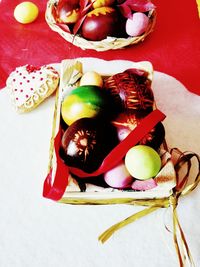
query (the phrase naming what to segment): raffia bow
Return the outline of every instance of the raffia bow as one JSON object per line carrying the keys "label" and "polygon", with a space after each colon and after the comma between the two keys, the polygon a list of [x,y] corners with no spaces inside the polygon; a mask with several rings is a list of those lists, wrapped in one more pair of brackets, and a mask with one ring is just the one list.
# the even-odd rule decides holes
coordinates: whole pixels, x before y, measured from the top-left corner
{"label": "raffia bow", "polygon": [[[182,153],[177,149],[172,149],[170,154],[176,152],[180,155],[174,166],[176,171],[177,179],[177,185],[174,189],[172,195],[167,198],[163,199],[153,199],[137,200],[133,200],[128,204],[135,205],[148,206],[148,207],[134,214],[120,222],[114,225],[107,230],[99,236],[99,240],[103,243],[109,239],[116,231],[133,222],[161,208],[166,208],[171,207],[172,211],[173,221],[173,237],[176,250],[178,256],[179,262],[180,267],[186,266],[186,259],[191,266],[195,266],[188,246],[182,229],[179,221],[177,211],[178,201],[181,196],[184,196],[193,191],[197,186],[200,181],[200,158],[197,154],[190,152],[186,152]],[[198,165],[197,175],[192,183],[188,185],[190,171],[192,166],[191,162],[192,158],[196,158]],[[180,171],[184,165],[187,165],[187,171],[184,177],[180,181]],[[180,247],[184,248],[181,251]]]}

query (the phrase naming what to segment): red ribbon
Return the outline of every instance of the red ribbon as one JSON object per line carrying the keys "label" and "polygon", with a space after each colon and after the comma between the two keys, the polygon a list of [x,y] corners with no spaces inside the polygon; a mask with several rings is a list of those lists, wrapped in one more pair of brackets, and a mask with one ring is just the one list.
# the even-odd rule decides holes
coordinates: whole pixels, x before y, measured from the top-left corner
{"label": "red ribbon", "polygon": [[53,184],[52,181],[52,169],[51,169],[44,182],[43,191],[43,197],[51,199],[57,201],[62,198],[68,184],[69,170],[68,166],[64,164],[62,160],[59,155],[59,150],[61,142],[61,129],[60,129],[57,134],[54,140],[54,144],[56,159],[56,163],[57,163],[55,175]]}
{"label": "red ribbon", "polygon": [[91,173],[87,173],[77,168],[71,167],[66,166],[62,160],[59,155],[59,151],[61,139],[61,133],[60,129],[55,139],[54,144],[57,163],[56,171],[53,184],[52,183],[52,169],[47,176],[44,183],[43,196],[49,198],[53,200],[57,200],[61,199],[63,195],[68,184],[68,180],[69,172],[76,175],[80,177],[88,177],[97,176],[107,171],[113,167],[123,159],[129,149],[134,146],[150,131],[155,127],[157,123],[165,119],[165,116],[160,110],[156,109],[146,116],[134,130],[121,142],[109,153],[103,161],[101,165],[95,172]]}

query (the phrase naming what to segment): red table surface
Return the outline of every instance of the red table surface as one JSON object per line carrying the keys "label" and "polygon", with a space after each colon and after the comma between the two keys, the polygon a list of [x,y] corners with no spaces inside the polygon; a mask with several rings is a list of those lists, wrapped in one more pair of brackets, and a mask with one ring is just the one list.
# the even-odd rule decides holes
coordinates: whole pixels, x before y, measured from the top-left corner
{"label": "red table surface", "polygon": [[67,42],[59,35],[51,30],[45,21],[44,15],[47,1],[34,0],[33,2],[38,5],[40,12],[39,16],[35,22],[24,25],[17,22],[13,16],[13,11],[16,5],[23,1],[15,0],[1,0],[0,5],[1,12],[0,23],[0,88],[5,87],[5,82],[10,72],[18,66],[27,64],[40,65],[51,63],[56,63],[66,58],[89,57],[95,57],[109,60],[114,59],[123,59],[135,61],[140,61],[147,60],[152,62],[155,70],[160,71],[173,76],[184,84],[188,90],[200,95],[200,20],[198,16],[197,4],[195,0],[185,0],[153,1],[157,8],[157,22],[154,30],[143,42],[124,49],[105,51],[107,52],[99,52],[92,50],[83,50]]}

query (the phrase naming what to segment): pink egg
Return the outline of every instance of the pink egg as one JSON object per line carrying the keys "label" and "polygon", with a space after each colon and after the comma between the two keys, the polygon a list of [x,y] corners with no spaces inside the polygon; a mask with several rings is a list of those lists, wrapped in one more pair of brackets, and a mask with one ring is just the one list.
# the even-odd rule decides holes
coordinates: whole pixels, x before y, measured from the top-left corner
{"label": "pink egg", "polygon": [[145,14],[140,12],[137,12],[133,14],[131,19],[127,19],[126,24],[126,32],[128,35],[133,37],[138,36],[145,32],[148,26],[149,20],[149,19]]}
{"label": "pink egg", "polygon": [[130,187],[131,183],[133,182],[133,178],[130,175],[126,168],[124,163],[122,162],[115,167],[110,170],[104,174],[104,179],[106,183],[110,186],[114,188],[125,188]]}
{"label": "pink egg", "polygon": [[132,183],[131,188],[134,190],[144,191],[152,189],[156,187],[157,185],[156,181],[152,178],[151,179],[145,180],[136,180]]}

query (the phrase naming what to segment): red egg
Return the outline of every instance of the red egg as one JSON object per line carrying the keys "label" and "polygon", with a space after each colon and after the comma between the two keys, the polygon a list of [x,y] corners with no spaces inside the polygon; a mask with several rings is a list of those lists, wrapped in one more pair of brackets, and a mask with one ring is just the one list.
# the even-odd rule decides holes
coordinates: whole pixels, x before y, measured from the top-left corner
{"label": "red egg", "polygon": [[141,111],[141,110],[146,111],[151,111],[153,107],[154,100],[154,96],[151,87],[151,83],[148,77],[146,72],[134,69],[130,69],[120,73],[118,73],[106,79],[104,85],[104,89],[108,91],[112,95],[114,103],[118,106],[121,110],[130,112]]}
{"label": "red egg", "polygon": [[[143,111],[139,111],[141,112],[133,113],[123,113],[119,114],[117,118],[111,123],[117,128],[118,136],[119,141],[121,141],[127,137],[131,131],[135,129],[140,123],[143,118],[148,114]],[[155,149],[158,149],[162,143],[165,137],[165,130],[163,125],[160,121],[155,127],[140,140],[138,144],[142,145],[146,145],[150,146]]]}
{"label": "red egg", "polygon": [[107,154],[116,146],[118,142],[116,136],[116,129],[109,123],[98,118],[82,118],[77,120],[67,128],[63,135],[61,143],[60,156],[68,166],[76,167],[84,171],[89,173],[93,172],[98,169],[98,168]]}
{"label": "red egg", "polygon": [[84,21],[82,26],[81,35],[86,39],[94,41],[99,41],[104,39],[109,36],[116,36],[119,23],[119,17],[118,12],[114,9],[110,7],[101,7],[95,9],[87,14],[87,16]]}
{"label": "red egg", "polygon": [[80,0],[61,0],[63,1],[59,1],[57,7],[57,12],[58,22],[65,23],[69,24],[74,23],[77,21],[80,15],[79,8],[80,10],[79,1]]}

